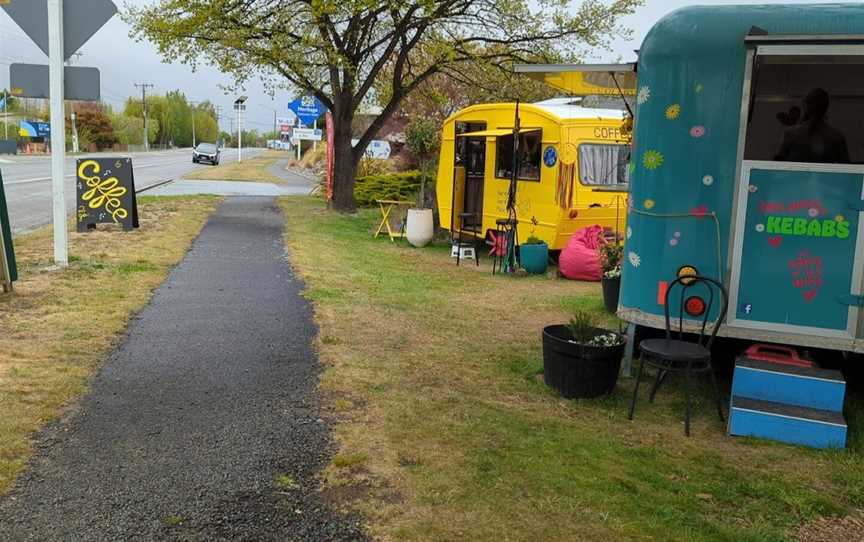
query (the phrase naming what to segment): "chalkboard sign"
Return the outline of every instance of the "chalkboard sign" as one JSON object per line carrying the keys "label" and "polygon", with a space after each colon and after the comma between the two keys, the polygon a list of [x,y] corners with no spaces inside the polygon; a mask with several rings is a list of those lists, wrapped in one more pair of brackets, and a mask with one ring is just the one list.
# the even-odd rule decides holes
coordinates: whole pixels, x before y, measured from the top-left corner
{"label": "chalkboard sign", "polygon": [[76,207],[77,229],[80,232],[95,228],[98,223],[112,223],[121,224],[126,232],[139,227],[137,203],[135,191],[133,166],[130,158],[107,158],[77,160],[77,203]]}
{"label": "chalkboard sign", "polygon": [[12,287],[12,282],[18,278],[12,238],[12,233],[8,213],[3,184],[2,171],[0,171],[0,285],[3,291],[10,291]]}

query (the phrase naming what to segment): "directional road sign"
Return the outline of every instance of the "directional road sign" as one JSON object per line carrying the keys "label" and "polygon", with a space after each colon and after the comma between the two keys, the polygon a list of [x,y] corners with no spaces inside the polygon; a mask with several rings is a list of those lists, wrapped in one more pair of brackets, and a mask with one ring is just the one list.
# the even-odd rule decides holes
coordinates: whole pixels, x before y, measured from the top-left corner
{"label": "directional road sign", "polygon": [[304,126],[310,126],[326,111],[326,107],[315,97],[306,95],[296,99],[288,104],[288,109],[296,114]]}
{"label": "directional road sign", "polygon": [[[64,59],[68,59],[76,52],[112,17],[117,13],[117,6],[110,0],[72,0],[65,3],[63,20],[64,32]],[[49,44],[47,0],[0,0],[0,5],[8,14],[45,54],[49,54]]]}
{"label": "directional road sign", "polygon": [[[10,83],[13,95],[25,98],[39,98],[46,99],[50,97],[49,84],[49,69],[47,65],[24,64],[11,64],[10,69]],[[65,66],[64,71],[64,77],[65,99],[84,101],[100,101],[100,73],[97,68],[87,67],[73,67]]]}

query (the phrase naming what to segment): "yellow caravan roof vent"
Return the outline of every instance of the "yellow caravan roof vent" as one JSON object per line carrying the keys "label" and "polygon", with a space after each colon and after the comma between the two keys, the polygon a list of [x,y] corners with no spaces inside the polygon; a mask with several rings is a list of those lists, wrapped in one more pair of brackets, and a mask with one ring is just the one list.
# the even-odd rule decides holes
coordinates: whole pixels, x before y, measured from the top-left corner
{"label": "yellow caravan roof vent", "polygon": [[573,96],[591,96],[595,95],[610,96],[636,96],[636,77],[635,64],[631,63],[624,64],[516,64],[513,69],[517,73],[523,73],[532,78],[543,82],[552,87],[563,91]]}

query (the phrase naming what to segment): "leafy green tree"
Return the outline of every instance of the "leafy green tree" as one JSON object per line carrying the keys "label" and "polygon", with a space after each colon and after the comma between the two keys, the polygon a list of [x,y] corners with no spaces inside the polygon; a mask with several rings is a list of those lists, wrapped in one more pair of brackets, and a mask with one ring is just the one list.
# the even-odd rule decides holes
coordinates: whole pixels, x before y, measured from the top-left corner
{"label": "leafy green tree", "polygon": [[[356,209],[353,193],[355,170],[374,136],[398,108],[402,100],[435,74],[480,60],[491,65],[506,66],[509,62],[535,58],[538,50],[564,54],[608,44],[610,37],[624,33],[616,21],[630,13],[640,0],[346,0],[158,0],[143,7],[127,6],[124,18],[133,25],[133,36],[151,39],[166,59],[191,63],[207,62],[230,74],[241,84],[261,71],[275,86],[290,84],[319,98],[334,115],[334,208],[343,212]],[[351,126],[359,106],[370,101],[374,83],[386,73],[390,82],[389,98],[353,148]]]}

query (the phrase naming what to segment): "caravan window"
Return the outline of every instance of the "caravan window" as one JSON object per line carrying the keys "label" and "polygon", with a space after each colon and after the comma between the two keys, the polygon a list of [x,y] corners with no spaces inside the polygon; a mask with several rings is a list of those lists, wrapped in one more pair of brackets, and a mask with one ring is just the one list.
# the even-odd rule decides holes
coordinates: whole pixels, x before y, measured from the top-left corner
{"label": "caravan window", "polygon": [[[864,163],[864,132],[861,128],[864,119],[864,56],[853,54],[760,54],[755,57],[751,80],[751,94],[744,159],[757,160],[820,163]],[[826,52],[830,52],[830,46],[823,46]]]}
{"label": "caravan window", "polygon": [[456,166],[465,166],[468,153],[468,139],[463,137],[458,137],[459,134],[481,131],[486,129],[486,122],[456,122],[455,127],[455,132],[457,136],[455,139],[455,153],[454,157]]}
{"label": "caravan window", "polygon": [[[519,133],[519,154],[520,152],[518,179],[540,181],[541,143],[542,130]],[[506,135],[497,137],[496,148],[496,178],[508,179],[512,177],[513,154],[513,135]]]}
{"label": "caravan window", "polygon": [[629,179],[630,146],[625,144],[580,144],[579,149],[579,170],[580,180],[583,185],[611,186],[627,184]]}

